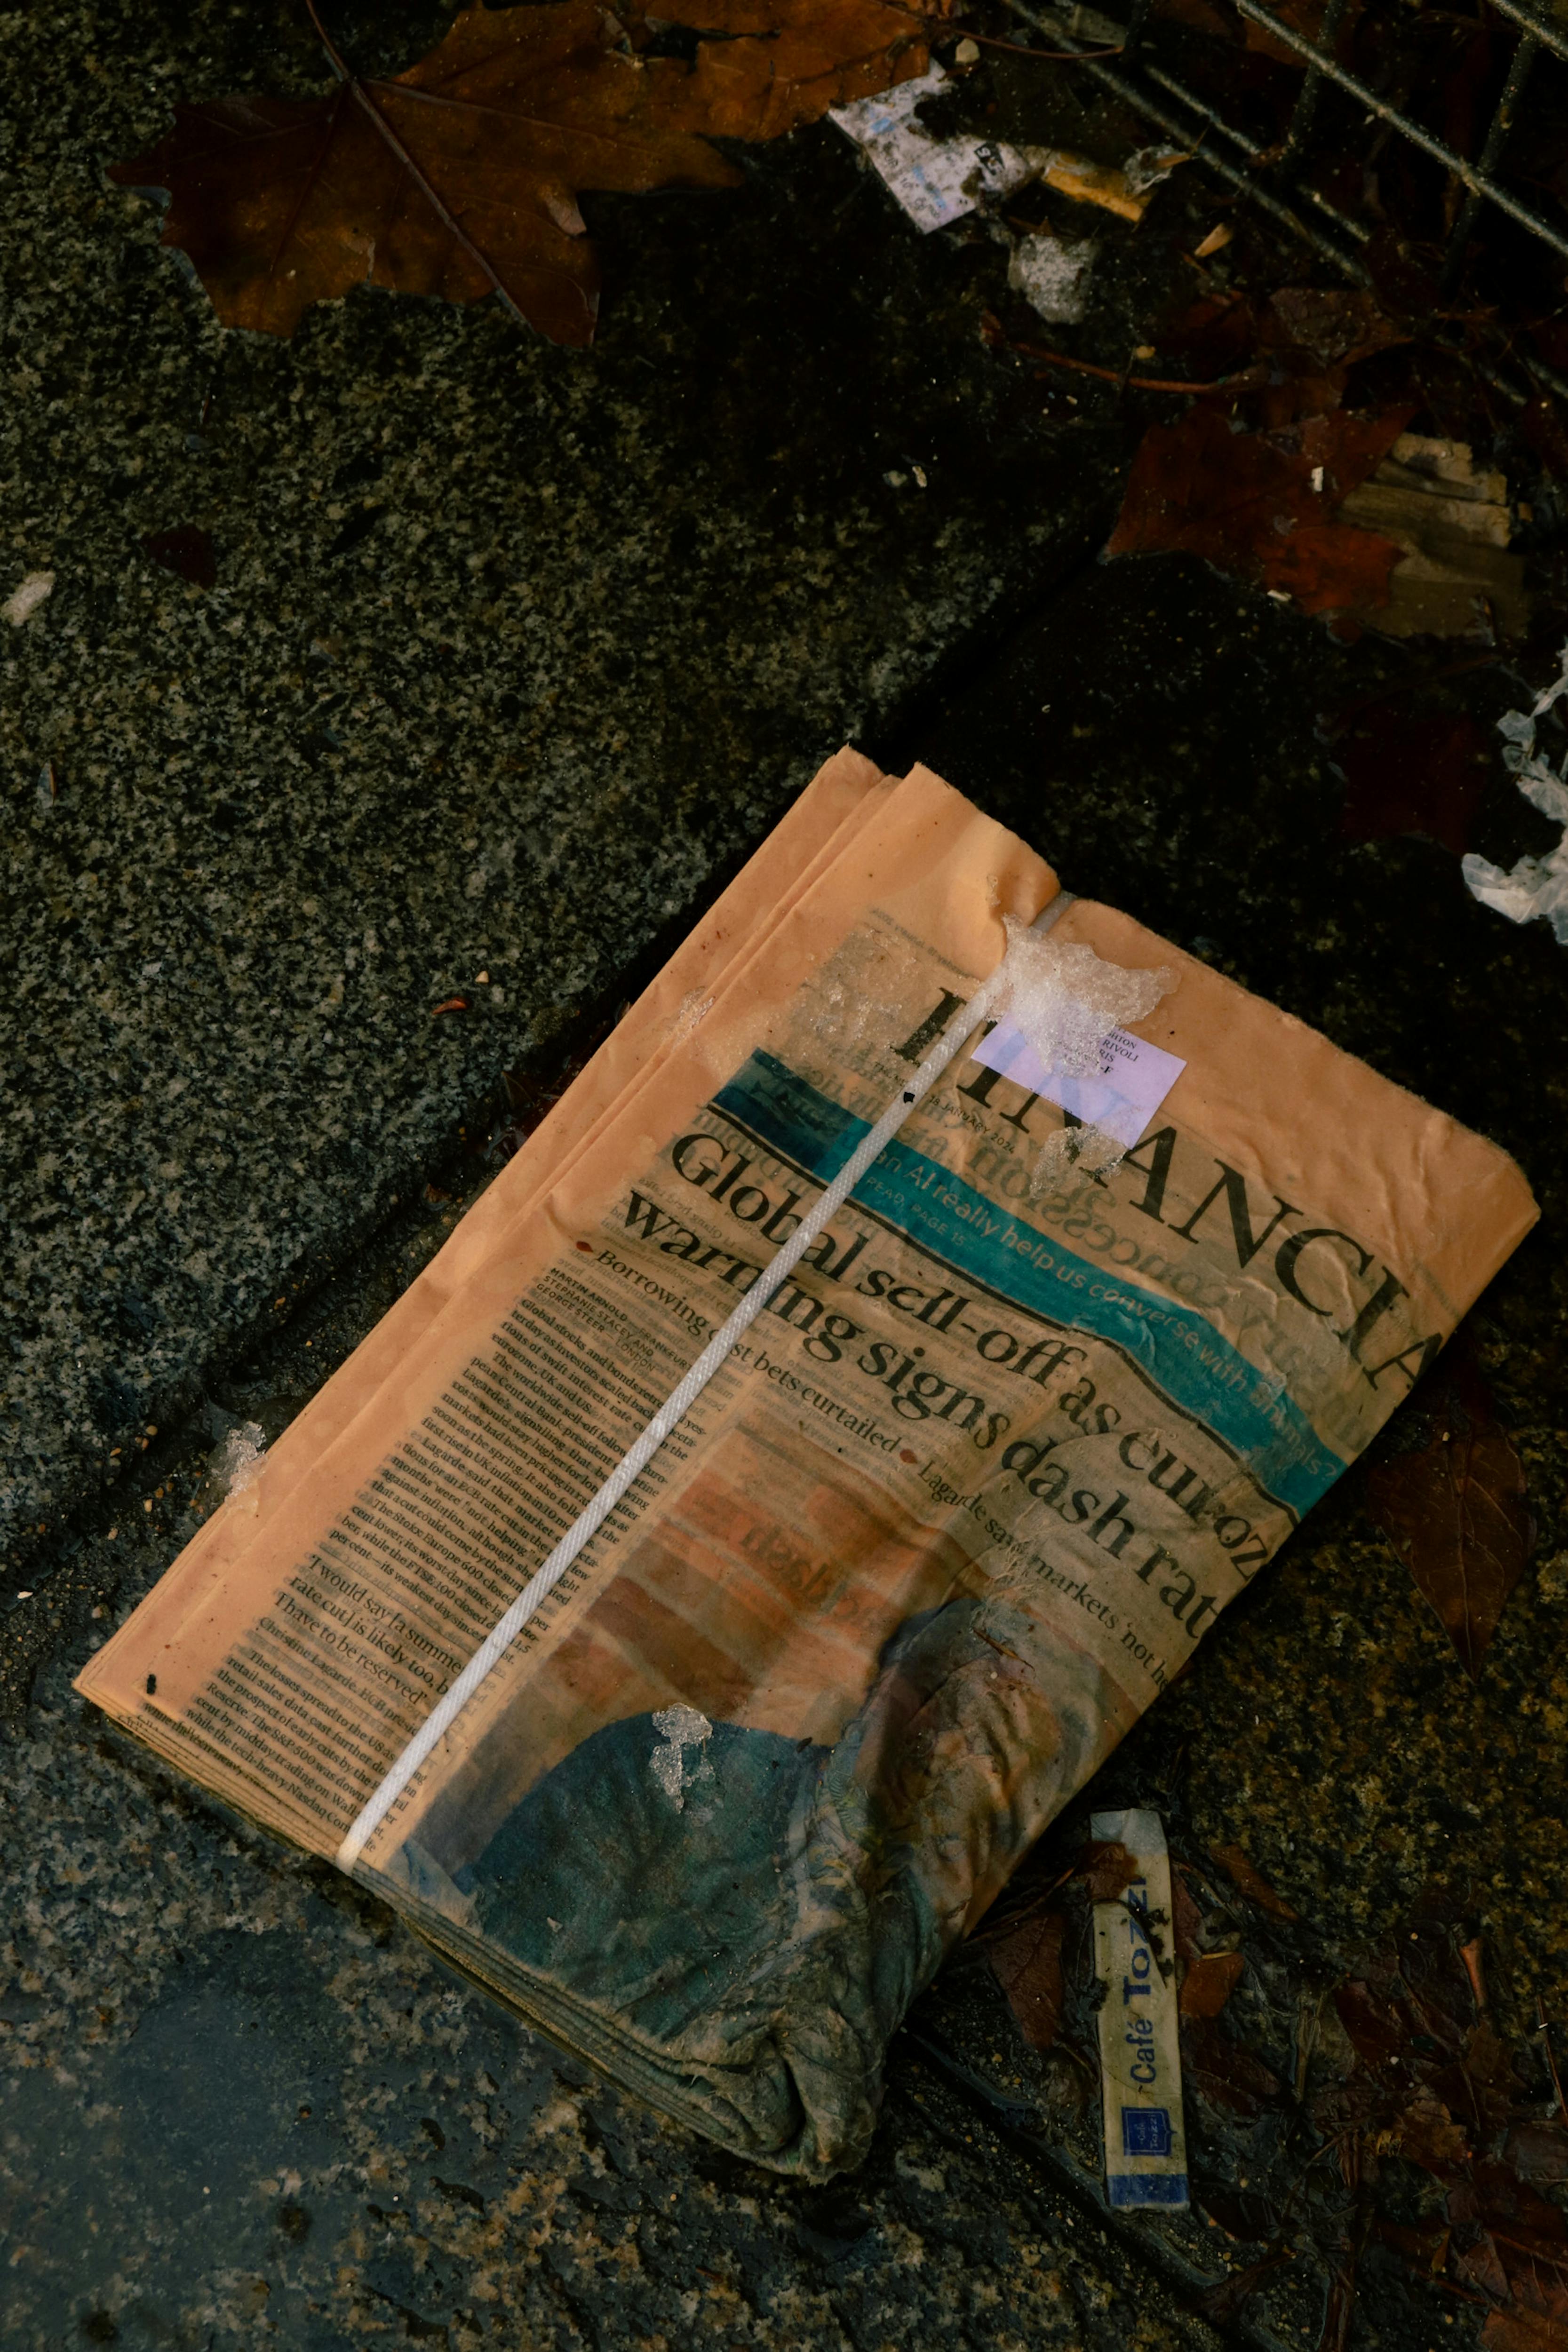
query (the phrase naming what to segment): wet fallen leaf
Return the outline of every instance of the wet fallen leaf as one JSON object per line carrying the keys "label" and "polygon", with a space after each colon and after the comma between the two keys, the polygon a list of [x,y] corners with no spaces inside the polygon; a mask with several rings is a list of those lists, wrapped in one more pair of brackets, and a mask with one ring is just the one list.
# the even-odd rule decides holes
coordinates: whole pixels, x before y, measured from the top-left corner
{"label": "wet fallen leaf", "polygon": [[1173,1919],[1173,1935],[1177,1957],[1184,1961],[1192,1961],[1198,1954],[1197,1939],[1203,1927],[1203,1916],[1187,1887],[1183,1871],[1179,1866],[1172,1872]]}
{"label": "wet fallen leaf", "polygon": [[642,55],[650,27],[629,4],[615,15],[596,0],[552,0],[552,5],[465,9],[428,57],[393,79],[361,77],[327,44],[340,82],[331,94],[309,103],[246,96],[176,107],[174,129],[150,152],[111,170],[119,184],[171,192],[161,243],[188,254],[223,323],[289,335],[310,306],[363,283],[468,303],[495,291],[555,342],[591,341],[598,304],[598,269],[575,199],[579,192],[734,187],[742,176],[710,140],[769,141],[848,100],[872,95],[926,69],[926,19],[884,0],[658,0],[658,22],[700,30],[694,58]]}
{"label": "wet fallen leaf", "polygon": [[1483,2230],[1474,2233],[1469,2242],[1455,2250],[1455,2265],[1460,2274],[1479,2289],[1490,2302],[1503,2303],[1509,2300],[1510,2293],[1508,2275],[1496,2245],[1489,2234]]}
{"label": "wet fallen leaf", "polygon": [[1493,762],[1492,746],[1468,713],[1413,719],[1396,705],[1380,704],[1363,712],[1351,726],[1339,751],[1347,783],[1340,829],[1346,839],[1359,841],[1421,835],[1459,856],[1470,845],[1470,830],[1484,799]]}
{"label": "wet fallen leaf", "polygon": [[1568,2284],[1568,2223],[1560,2209],[1542,2197],[1500,2158],[1488,2158],[1472,2164],[1464,2181],[1449,2197],[1450,2218],[1460,2221],[1473,2216],[1497,2242],[1503,2263],[1510,2276],[1536,2272],[1543,2265],[1559,2272]]}
{"label": "wet fallen leaf", "polygon": [[1180,423],[1150,428],[1134,457],[1122,507],[1107,551],[1113,556],[1182,550],[1292,599],[1303,612],[1321,613],[1388,603],[1390,574],[1402,551],[1391,539],[1334,520],[1340,501],[1375,468],[1409,419],[1405,408],[1370,418],[1338,411],[1269,433],[1235,433],[1218,407],[1198,401]]}
{"label": "wet fallen leaf", "polygon": [[146,535],[142,541],[142,552],[154,563],[192,584],[209,589],[217,585],[216,553],[211,537],[206,531],[189,524]]}
{"label": "wet fallen leaf", "polygon": [[1362,1979],[1351,1979],[1341,1985],[1334,1994],[1334,2006],[1358,2059],[1371,2070],[1401,2066],[1405,2062],[1409,2034],[1408,2021],[1395,2005],[1380,1998]]}
{"label": "wet fallen leaf", "polygon": [[991,1966],[1028,2046],[1041,2052],[1051,2048],[1060,2030],[1065,1995],[1062,1948],[1066,1921],[1060,1911],[1042,1911],[997,1934],[987,1948]]}
{"label": "wet fallen leaf", "polygon": [[1245,1962],[1241,1953],[1215,1953],[1200,1955],[1189,1962],[1179,1997],[1179,2012],[1187,2017],[1208,2019],[1218,2015],[1244,1971]]}
{"label": "wet fallen leaf", "polygon": [[1525,2287],[1519,2302],[1510,2309],[1491,2313],[1482,2329],[1481,2341],[1486,2352],[1568,2352],[1568,2284],[1548,2271],[1540,2274]]}
{"label": "wet fallen leaf", "polygon": [[1139,1864],[1124,1845],[1115,1842],[1092,1842],[1084,1848],[1074,1874],[1080,1878],[1092,1903],[1116,1901],[1140,1875]]}
{"label": "wet fallen leaf", "polygon": [[1414,2268],[1428,2276],[1440,2276],[1445,2265],[1452,2235],[1451,2229],[1439,2223],[1422,2225],[1403,2225],[1379,2216],[1373,2226],[1375,2237],[1402,2254]]}
{"label": "wet fallen leaf", "polygon": [[1505,2147],[1505,2159],[1523,2180],[1533,2182],[1559,2183],[1568,2179],[1568,2128],[1560,2118],[1548,2123],[1527,2122],[1515,2126],[1509,2134]]}
{"label": "wet fallen leaf", "polygon": [[1474,1678],[1508,1598],[1529,1559],[1534,1535],[1522,1467],[1468,1345],[1453,1342],[1410,1402],[1407,1424],[1422,1437],[1413,1450],[1385,1457],[1369,1469],[1365,1485],[1369,1508],[1447,1633],[1468,1673]]}
{"label": "wet fallen leaf", "polygon": [[1470,2153],[1466,2136],[1442,2102],[1424,2087],[1398,2121],[1392,2135],[1399,2153],[1438,2177],[1465,2161]]}
{"label": "wet fallen leaf", "polygon": [[1270,2069],[1233,2041],[1215,2020],[1203,2018],[1184,2019],[1182,2029],[1184,2074],[1190,2084],[1214,2102],[1242,2116],[1251,2117],[1279,2098],[1281,2085]]}
{"label": "wet fallen leaf", "polygon": [[1265,342],[1295,350],[1323,369],[1348,367],[1363,358],[1407,340],[1406,331],[1385,317],[1370,293],[1362,290],[1284,287],[1272,293],[1265,317]]}
{"label": "wet fallen leaf", "polygon": [[1166,320],[1158,331],[1159,352],[1183,362],[1185,373],[1194,381],[1213,380],[1233,374],[1256,356],[1259,339],[1258,321],[1251,305],[1238,292],[1207,293]]}
{"label": "wet fallen leaf", "polygon": [[1501,2130],[1510,2118],[1521,2086],[1510,2053],[1489,2023],[1483,2019],[1465,2038],[1463,2050],[1457,2063],[1431,2073],[1432,2089],[1479,2133]]}
{"label": "wet fallen leaf", "polygon": [[1271,1916],[1287,1923],[1297,1923],[1301,1916],[1275,1891],[1260,1872],[1257,1870],[1239,1845],[1232,1843],[1210,1849],[1213,1856],[1241,1892]]}

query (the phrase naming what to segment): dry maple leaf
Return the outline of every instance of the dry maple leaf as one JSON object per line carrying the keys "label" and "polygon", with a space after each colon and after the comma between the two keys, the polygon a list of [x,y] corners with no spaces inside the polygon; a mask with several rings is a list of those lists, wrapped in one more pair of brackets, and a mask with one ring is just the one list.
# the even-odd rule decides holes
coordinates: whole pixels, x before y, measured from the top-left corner
{"label": "dry maple leaf", "polygon": [[1474,1679],[1507,1600],[1529,1559],[1534,1534],[1522,1467],[1468,1349],[1458,1341],[1448,1349],[1419,1392],[1415,1411],[1426,1410],[1427,1435],[1417,1449],[1381,1460],[1367,1471],[1368,1507],[1447,1631],[1467,1671]]}
{"label": "dry maple leaf", "polygon": [[1367,418],[1338,411],[1271,434],[1234,433],[1218,407],[1200,400],[1179,424],[1150,428],[1134,457],[1121,510],[1107,550],[1111,556],[1182,550],[1291,598],[1304,613],[1384,605],[1389,600],[1389,575],[1404,551],[1392,539],[1335,520],[1338,503],[1374,470],[1409,419],[1405,407]]}
{"label": "dry maple leaf", "polygon": [[176,107],[175,129],[146,154],[110,170],[117,184],[171,192],[161,243],[186,252],[225,324],[289,335],[309,306],[363,284],[469,303],[495,291],[553,341],[583,345],[592,341],[598,305],[598,268],[575,198],[579,192],[733,187],[742,176],[710,140],[766,141],[820,117],[831,105],[871,95],[926,70],[926,18],[883,0],[662,0],[659,19],[702,31],[694,59],[640,56],[627,31],[647,32],[630,6],[619,16],[597,0],[552,0],[552,5],[465,10],[428,57],[394,79],[357,77],[322,33],[340,86],[315,102],[243,97]]}

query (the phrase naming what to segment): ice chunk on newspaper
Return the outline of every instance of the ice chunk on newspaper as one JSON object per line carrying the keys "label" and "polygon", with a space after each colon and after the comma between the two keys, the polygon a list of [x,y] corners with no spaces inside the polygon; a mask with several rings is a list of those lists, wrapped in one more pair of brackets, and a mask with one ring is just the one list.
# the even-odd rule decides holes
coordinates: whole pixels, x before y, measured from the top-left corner
{"label": "ice chunk on newspaper", "polygon": [[[872,2129],[888,2040],[945,1952],[979,1920],[1025,1853],[1397,1404],[1535,1215],[1523,1179],[1503,1154],[1112,909],[1065,898],[1040,856],[924,770],[895,782],[848,752],[827,767],[413,1285],[83,1673],[82,1691],[207,1789],[329,1859],[578,1517],[893,1105],[896,1127],[719,1370],[388,1803],[353,1868],[460,1967],[615,2079],[750,2158],[815,2178],[858,2160]],[[1039,1039],[1092,1077],[1107,1020],[1182,1066],[1133,1145],[1059,1161],[1068,1113],[979,1055],[968,1011],[1017,926],[1053,916],[1040,985],[1114,973],[1070,1050],[1060,1021]],[[921,1099],[903,1104],[941,1039],[954,1051]]]}

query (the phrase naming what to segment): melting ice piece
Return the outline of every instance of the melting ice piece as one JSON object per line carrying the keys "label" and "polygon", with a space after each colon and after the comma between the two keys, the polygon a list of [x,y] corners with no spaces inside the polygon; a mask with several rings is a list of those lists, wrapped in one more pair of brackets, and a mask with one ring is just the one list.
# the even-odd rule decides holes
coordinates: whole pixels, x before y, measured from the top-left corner
{"label": "melting ice piece", "polygon": [[224,1438],[215,1470],[216,1481],[226,1495],[239,1496],[254,1486],[259,1477],[266,1450],[264,1432],[258,1423],[247,1422],[231,1426]]}
{"label": "melting ice piece", "polygon": [[1022,236],[1015,247],[1008,270],[1008,286],[1025,296],[1041,318],[1055,323],[1078,323],[1085,317],[1089,300],[1090,275],[1099,247],[1091,240],[1072,240],[1047,233]]}
{"label": "melting ice piece", "polygon": [[1168,968],[1132,970],[1107,962],[1085,944],[1058,942],[1052,933],[1037,934],[1008,917],[1008,953],[1015,968],[1003,1017],[973,1050],[973,1057],[1061,1108],[1127,1149],[1136,1144],[1185,1066],[1185,1061],[1128,1033],[1121,1024],[1145,1017],[1175,983]]}
{"label": "melting ice piece", "polygon": [[710,1721],[701,1712],[683,1704],[676,1704],[655,1712],[652,1720],[662,1743],[654,1748],[650,1760],[653,1774],[679,1812],[685,1810],[685,1789],[711,1770],[710,1765],[688,1770],[684,1754],[689,1747],[700,1750],[713,1732]]}

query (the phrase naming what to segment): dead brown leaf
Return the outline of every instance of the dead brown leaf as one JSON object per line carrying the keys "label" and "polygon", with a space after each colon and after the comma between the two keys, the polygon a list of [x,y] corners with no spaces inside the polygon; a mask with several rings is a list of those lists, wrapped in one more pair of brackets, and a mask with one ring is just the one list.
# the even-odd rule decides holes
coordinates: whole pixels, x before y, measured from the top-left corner
{"label": "dead brown leaf", "polygon": [[1084,1848],[1074,1874],[1082,1881],[1091,1903],[1115,1902],[1140,1875],[1139,1864],[1122,1844],[1113,1842],[1092,1842]]}
{"label": "dead brown leaf", "polygon": [[1404,2064],[1409,2035],[1409,2022],[1400,2009],[1377,1996],[1363,1980],[1349,1979],[1338,1988],[1333,1998],[1341,2022],[1361,2063],[1373,2071]]}
{"label": "dead brown leaf", "polygon": [[1217,406],[1199,401],[1177,425],[1150,428],[1133,459],[1122,508],[1107,550],[1111,556],[1173,551],[1191,552],[1293,600],[1304,613],[1320,613],[1388,603],[1390,572],[1403,551],[1392,540],[1335,520],[1341,500],[1376,467],[1409,418],[1405,408],[1366,418],[1338,411],[1269,433],[1236,433]]}
{"label": "dead brown leaf", "polygon": [[1425,1413],[1423,1442],[1411,1451],[1384,1458],[1367,1472],[1368,1507],[1451,1639],[1466,1671],[1474,1678],[1509,1596],[1528,1561],[1535,1535],[1523,1470],[1468,1344],[1457,1339],[1412,1400],[1412,1417]]}
{"label": "dead brown leaf", "polygon": [[1427,2276],[1439,2276],[1444,2270],[1452,2236],[1451,2229],[1439,2223],[1422,2225],[1403,2225],[1380,2217],[1373,2223],[1373,2235],[1401,2253],[1415,2269]]}
{"label": "dead brown leaf", "polygon": [[1384,315],[1372,294],[1363,290],[1284,287],[1272,293],[1265,316],[1265,344],[1301,352],[1321,369],[1345,368],[1375,352],[1408,340],[1406,331]]}
{"label": "dead brown leaf", "polygon": [[1187,1887],[1183,1869],[1179,1866],[1172,1872],[1173,1917],[1173,1936],[1177,1957],[1184,1961],[1192,1961],[1198,1954],[1198,1937],[1203,1927],[1203,1916]]}
{"label": "dead brown leaf", "polygon": [[926,18],[883,0],[658,0],[658,19],[701,31],[694,60],[638,54],[650,37],[632,5],[614,13],[596,0],[552,0],[552,5],[463,11],[431,54],[396,78],[361,77],[326,43],[341,80],[331,95],[306,103],[248,96],[175,107],[175,128],[150,152],[110,171],[119,184],[171,192],[161,241],[189,255],[223,323],[288,336],[310,305],[363,283],[468,303],[495,291],[552,341],[574,345],[591,341],[598,309],[598,268],[575,198],[582,190],[729,189],[742,178],[710,140],[771,141],[847,100],[871,95],[926,69]]}
{"label": "dead brown leaf", "polygon": [[1505,2159],[1521,2179],[1531,2182],[1560,2183],[1568,2179],[1568,2129],[1560,2118],[1546,2122],[1524,2122],[1510,2131],[1505,2147]]}
{"label": "dead brown leaf", "polygon": [[1279,1895],[1253,1864],[1239,1845],[1232,1843],[1210,1849],[1211,1853],[1239,1890],[1268,1915],[1283,1922],[1298,1923],[1301,1916]]}
{"label": "dead brown leaf", "polygon": [[1514,2281],[1515,2301],[1512,2308],[1493,2313],[1483,2326],[1481,2340],[1486,2352],[1568,2352],[1568,2283],[1552,2269],[1539,2270]]}
{"label": "dead brown leaf", "polygon": [[1248,2119],[1280,2097],[1281,2085],[1270,2069],[1231,2040],[1215,2020],[1188,2017],[1182,2025],[1184,2074],[1205,2097]]}
{"label": "dead brown leaf", "polygon": [[1060,1911],[1045,1911],[1025,1918],[997,1934],[988,1944],[988,1956],[994,1972],[1028,2046],[1041,2052],[1050,2049],[1060,2030],[1065,1995],[1062,1948],[1066,1921]]}
{"label": "dead brown leaf", "polygon": [[1466,2136],[1442,2102],[1430,2091],[1423,2087],[1395,2126],[1391,2137],[1402,2155],[1438,2177],[1465,2161],[1470,2153]]}
{"label": "dead brown leaf", "polygon": [[1481,2340],[1486,2352],[1568,2352],[1568,2298],[1563,2298],[1552,2312],[1539,2312],[1520,2308],[1491,2313],[1482,2327]]}
{"label": "dead brown leaf", "polygon": [[1189,1962],[1179,1997],[1180,2014],[1195,2018],[1212,2019],[1220,2012],[1244,1971],[1245,1962],[1241,1953],[1217,1952],[1197,1956]]}

